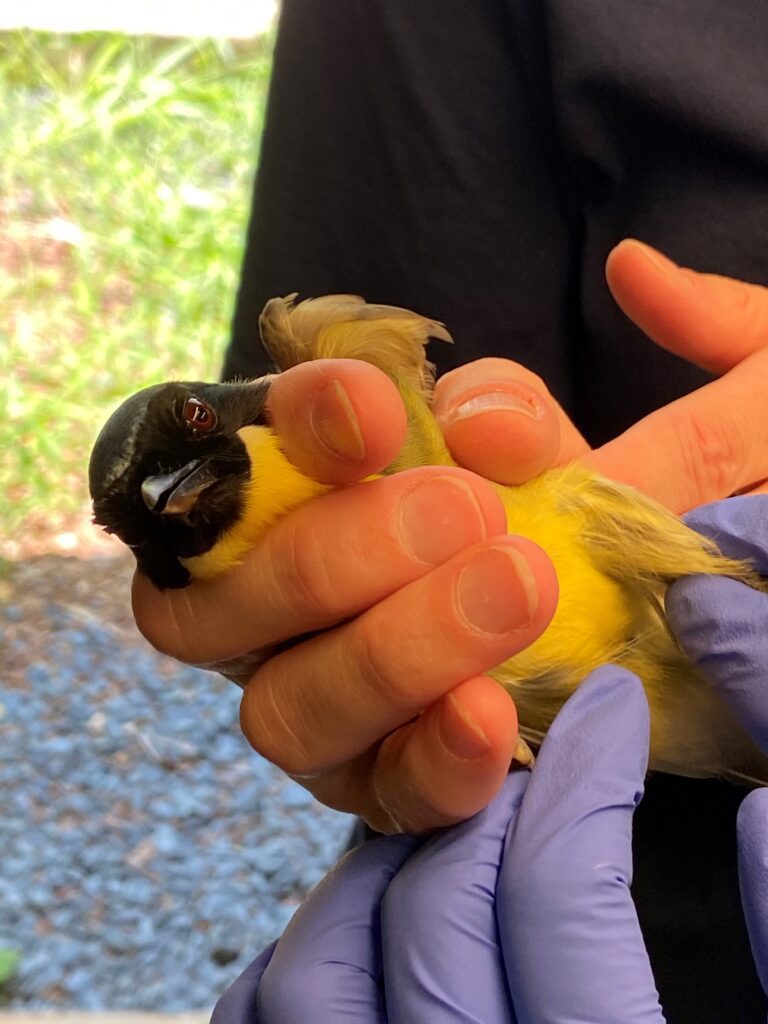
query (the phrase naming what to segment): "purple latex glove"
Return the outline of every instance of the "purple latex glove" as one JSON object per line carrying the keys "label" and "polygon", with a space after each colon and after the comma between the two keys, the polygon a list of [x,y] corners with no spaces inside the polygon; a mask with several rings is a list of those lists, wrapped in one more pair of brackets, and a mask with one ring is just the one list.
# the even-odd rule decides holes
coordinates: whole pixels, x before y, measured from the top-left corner
{"label": "purple latex glove", "polygon": [[[732,580],[699,575],[675,582],[666,596],[667,615],[680,643],[726,700],[740,722],[760,748],[768,754],[768,597]],[[743,800],[738,817],[739,873],[743,907],[758,972],[764,990],[768,993],[768,789],[756,789]],[[697,509],[685,519],[691,527],[713,538],[727,555],[750,559],[762,574],[768,576],[768,495],[732,498]]]}
{"label": "purple latex glove", "polygon": [[377,838],[346,857],[313,893],[292,920],[266,965],[264,954],[220,1001],[211,1024],[330,1024],[342,1021],[357,1024],[525,1024],[590,1020],[659,1024],[663,1020],[630,893],[632,815],[641,795],[648,756],[648,709],[640,683],[629,672],[606,666],[591,675],[558,716],[541,749],[534,772],[513,772],[492,805],[470,820],[422,841],[401,837]]}

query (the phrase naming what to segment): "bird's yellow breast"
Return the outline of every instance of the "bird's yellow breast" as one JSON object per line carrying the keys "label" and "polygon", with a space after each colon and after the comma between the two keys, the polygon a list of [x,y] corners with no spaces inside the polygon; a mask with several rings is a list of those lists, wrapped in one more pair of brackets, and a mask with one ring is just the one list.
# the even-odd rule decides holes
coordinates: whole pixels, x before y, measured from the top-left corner
{"label": "bird's yellow breast", "polygon": [[281,449],[278,438],[270,428],[261,426],[246,426],[237,432],[245,445],[250,462],[250,474],[244,486],[241,513],[234,525],[221,535],[213,547],[202,555],[180,560],[195,579],[209,579],[224,572],[241,561],[244,555],[273,523],[288,512],[314,497],[329,491],[329,487],[305,476],[290,463]]}
{"label": "bird's yellow breast", "polygon": [[625,588],[597,568],[580,539],[584,525],[582,516],[564,508],[566,495],[574,485],[574,470],[550,471],[527,484],[515,487],[497,486],[506,511],[509,532],[531,539],[545,550],[554,564],[559,582],[559,598],[555,616],[542,636],[524,651],[505,664],[504,679],[530,679],[545,673],[588,671],[610,658],[612,652],[624,643],[635,615],[633,597]]}

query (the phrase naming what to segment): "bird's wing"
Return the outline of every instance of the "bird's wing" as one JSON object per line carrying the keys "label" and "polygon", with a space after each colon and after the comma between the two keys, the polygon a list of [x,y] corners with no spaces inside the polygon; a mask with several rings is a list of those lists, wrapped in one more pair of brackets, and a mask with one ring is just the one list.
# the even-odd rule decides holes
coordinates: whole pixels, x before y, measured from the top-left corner
{"label": "bird's wing", "polygon": [[627,585],[645,592],[647,596],[682,576],[701,573],[732,577],[763,591],[767,584],[748,562],[724,556],[713,541],[692,530],[677,516],[640,492],[598,475],[569,473],[566,469],[563,473],[564,486],[562,490],[560,505],[562,511],[579,515],[582,520],[580,539],[601,571]]}

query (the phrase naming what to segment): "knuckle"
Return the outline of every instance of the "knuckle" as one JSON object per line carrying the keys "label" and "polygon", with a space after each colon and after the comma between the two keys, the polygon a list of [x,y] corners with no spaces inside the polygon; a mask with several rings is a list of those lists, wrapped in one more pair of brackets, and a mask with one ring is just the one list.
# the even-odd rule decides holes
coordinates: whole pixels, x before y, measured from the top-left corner
{"label": "knuckle", "polygon": [[733,314],[743,323],[750,333],[756,336],[764,336],[768,330],[768,290],[760,286],[743,282],[739,282],[741,286],[732,290]]}
{"label": "knuckle", "polygon": [[714,417],[706,417],[695,412],[689,414],[685,423],[677,425],[681,428],[674,433],[681,439],[684,467],[694,486],[697,503],[727,496],[737,489],[744,460],[739,434],[733,423],[720,421]]}
{"label": "knuckle", "polygon": [[390,654],[392,644],[382,644],[380,635],[372,618],[364,617],[357,622],[357,639],[355,659],[368,693],[373,695],[377,702],[389,709],[400,711],[418,710],[423,704],[418,687],[414,683],[414,674],[406,666],[406,660],[402,656],[402,648],[398,658],[392,658]]}
{"label": "knuckle", "polygon": [[328,556],[330,552],[311,523],[302,519],[301,523],[286,523],[279,542],[280,546],[279,557],[276,561],[275,583],[281,593],[285,603],[312,617],[322,617],[337,607],[341,581],[334,578]]}
{"label": "knuckle", "polygon": [[[386,769],[373,773],[373,790],[379,805],[392,824],[389,831],[418,833],[449,825],[472,816],[479,810],[476,793],[466,792],[459,779],[451,776],[451,767],[437,756],[426,761],[417,755],[427,753],[427,749],[418,750],[424,739],[420,726],[421,718],[386,739],[382,745],[382,753],[387,760],[391,759]],[[405,734],[401,740],[392,744],[399,732]]]}
{"label": "knuckle", "polygon": [[145,588],[139,583],[134,582],[132,593],[132,604],[134,617],[138,630],[151,646],[160,653],[181,662],[192,662],[194,629],[190,630],[190,622],[192,618],[189,598],[184,590],[163,593],[149,599],[141,595]]}
{"label": "knuckle", "polygon": [[276,679],[272,667],[277,659],[271,659],[250,681],[245,689],[240,707],[240,724],[242,732],[255,751],[288,774],[299,776],[308,776],[316,773],[315,753],[302,735],[303,730],[296,714],[276,696],[286,688],[280,686],[280,679]]}
{"label": "knuckle", "polygon": [[390,832],[419,834],[452,824],[471,814],[463,815],[457,814],[447,793],[443,799],[440,795],[428,792],[420,780],[411,779],[411,787],[404,778],[398,792],[377,791],[377,796],[382,812],[387,818],[390,824],[386,831]]}

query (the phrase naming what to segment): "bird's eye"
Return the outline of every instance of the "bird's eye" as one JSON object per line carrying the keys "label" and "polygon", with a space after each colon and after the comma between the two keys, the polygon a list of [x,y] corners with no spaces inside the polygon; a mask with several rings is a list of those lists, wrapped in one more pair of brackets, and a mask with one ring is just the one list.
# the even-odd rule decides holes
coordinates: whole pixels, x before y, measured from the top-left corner
{"label": "bird's eye", "polygon": [[184,425],[195,433],[209,433],[217,427],[217,418],[215,412],[210,405],[194,397],[189,397],[184,403],[182,414]]}

